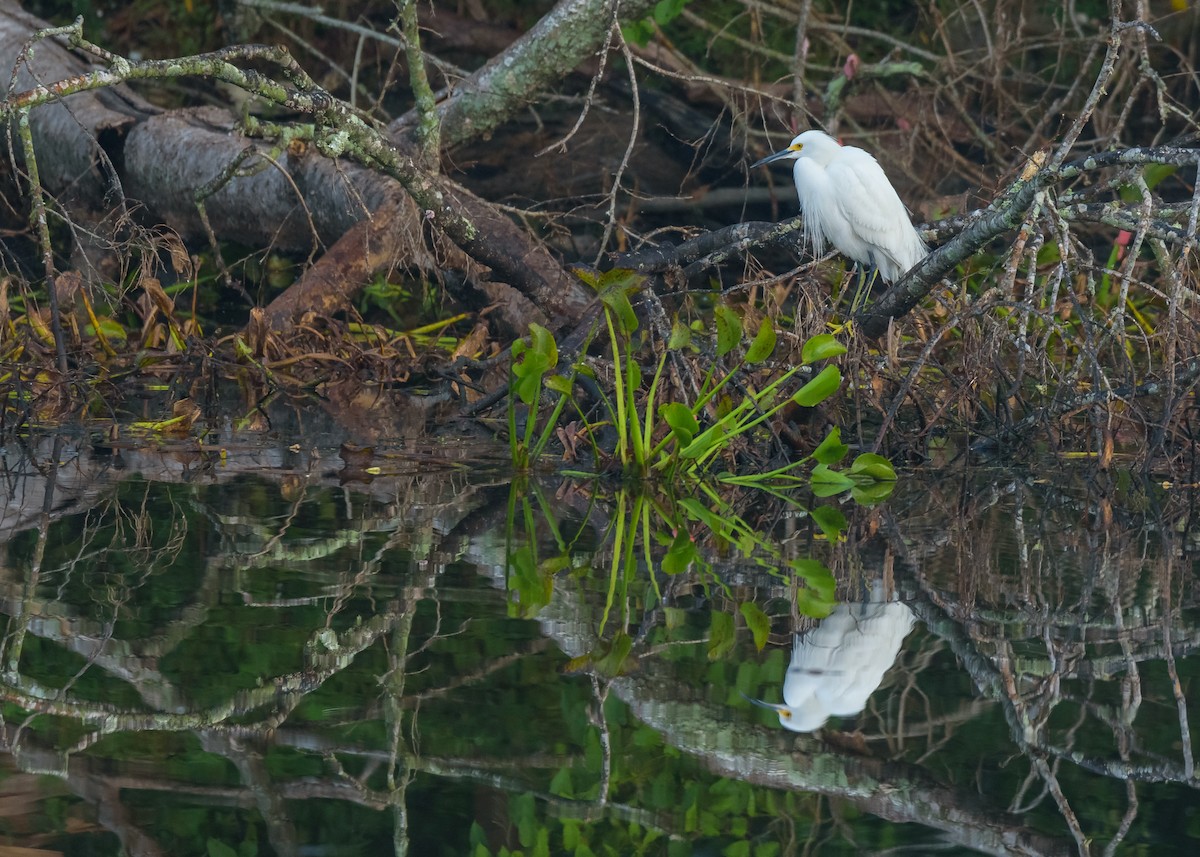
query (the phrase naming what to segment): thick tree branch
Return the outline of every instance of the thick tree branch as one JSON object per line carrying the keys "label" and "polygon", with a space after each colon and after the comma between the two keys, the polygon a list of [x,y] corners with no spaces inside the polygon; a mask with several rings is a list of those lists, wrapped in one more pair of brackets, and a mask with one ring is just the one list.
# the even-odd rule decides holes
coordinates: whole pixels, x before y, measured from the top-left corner
{"label": "thick tree branch", "polygon": [[[512,116],[525,109],[542,93],[549,89],[607,44],[614,13],[622,20],[632,20],[643,17],[653,9],[656,0],[562,0],[535,25],[505,50],[456,87],[440,108],[442,145],[448,148],[489,135]],[[405,136],[419,123],[419,115],[410,112],[388,127],[391,134]]]}
{"label": "thick tree branch", "polygon": [[943,277],[993,239],[1019,226],[1041,191],[1058,182],[1075,178],[1084,173],[1115,166],[1137,166],[1155,163],[1194,167],[1200,164],[1200,150],[1169,147],[1154,147],[1105,152],[1074,161],[1056,170],[1046,165],[1046,153],[1040,152],[1030,158],[1020,176],[999,199],[969,222],[960,233],[920,262],[875,302],[861,311],[854,319],[859,330],[873,339],[885,333],[891,320],[904,316],[930,293]]}

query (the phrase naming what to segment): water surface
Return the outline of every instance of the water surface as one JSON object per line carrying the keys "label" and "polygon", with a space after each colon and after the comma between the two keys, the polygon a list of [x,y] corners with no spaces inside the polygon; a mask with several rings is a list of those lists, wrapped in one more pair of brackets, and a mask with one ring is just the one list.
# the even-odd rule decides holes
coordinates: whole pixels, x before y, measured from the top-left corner
{"label": "water surface", "polygon": [[[0,843],[68,854],[666,854],[670,855],[1194,853],[1200,825],[1191,740],[1197,669],[1196,547],[1189,492],[1122,475],[1098,477],[1050,464],[1036,474],[960,467],[932,478],[905,474],[890,502],[869,512],[846,507],[852,537],[836,548],[753,497],[740,501],[790,557],[816,557],[833,569],[840,606],[823,622],[804,615],[786,565],[746,557],[718,539],[697,539],[705,555],[688,570],[662,568],[663,544],[613,556],[614,522],[629,509],[613,488],[547,477],[514,484],[496,450],[427,444],[342,452],[319,444],[231,443],[227,438],[113,445],[81,433],[9,445],[2,462],[3,764]],[[805,697],[791,729],[748,697],[775,703]]]}

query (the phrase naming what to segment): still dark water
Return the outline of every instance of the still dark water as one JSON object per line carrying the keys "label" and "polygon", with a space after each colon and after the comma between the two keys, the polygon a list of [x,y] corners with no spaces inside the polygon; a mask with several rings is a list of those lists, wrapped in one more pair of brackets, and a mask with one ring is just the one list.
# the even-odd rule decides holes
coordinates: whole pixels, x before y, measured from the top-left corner
{"label": "still dark water", "polygon": [[[764,498],[739,497],[737,509],[774,541],[770,557],[727,540],[695,538],[702,552],[687,569],[663,561],[662,498],[642,504],[610,487],[545,478],[514,484],[496,450],[401,446],[351,453],[308,445],[175,442],[115,447],[78,434],[8,445],[0,465],[0,607],[3,611],[0,853],[118,855],[484,855],[1119,854],[1190,855],[1200,846],[1200,800],[1191,739],[1200,702],[1194,491],[1119,474],[1101,477],[1051,464],[1035,473],[959,467],[932,477],[904,474],[892,499],[872,511],[846,507],[852,538],[834,547]],[[812,557],[832,568],[838,604],[823,621],[810,617],[813,589],[789,571]],[[789,703],[785,718],[747,698]]]}

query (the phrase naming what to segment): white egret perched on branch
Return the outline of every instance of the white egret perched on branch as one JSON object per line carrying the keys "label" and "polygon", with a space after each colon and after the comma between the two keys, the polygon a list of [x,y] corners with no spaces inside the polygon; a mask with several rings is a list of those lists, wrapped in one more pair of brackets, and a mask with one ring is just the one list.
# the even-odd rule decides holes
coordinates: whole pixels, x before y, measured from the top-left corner
{"label": "white egret perched on branch", "polygon": [[840,145],[835,139],[818,130],[808,130],[795,137],[788,148],[756,162],[755,167],[781,160],[795,160],[793,173],[807,236],[817,257],[823,253],[826,242],[865,269],[875,269],[885,282],[892,283],[928,254],[927,248],[912,224],[906,209],[883,170],[872,155],[860,148]]}

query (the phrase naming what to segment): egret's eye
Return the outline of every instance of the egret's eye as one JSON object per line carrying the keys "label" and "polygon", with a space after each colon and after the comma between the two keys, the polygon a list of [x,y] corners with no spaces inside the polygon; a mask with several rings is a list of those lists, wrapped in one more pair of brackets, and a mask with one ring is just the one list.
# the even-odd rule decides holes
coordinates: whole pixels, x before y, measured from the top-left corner
{"label": "egret's eye", "polygon": [[801,151],[803,147],[803,144],[794,144],[789,146],[789,150],[797,152]]}
{"label": "egret's eye", "polygon": [[783,717],[787,719],[789,719],[792,717],[792,713],[790,711],[784,710],[780,712]]}

